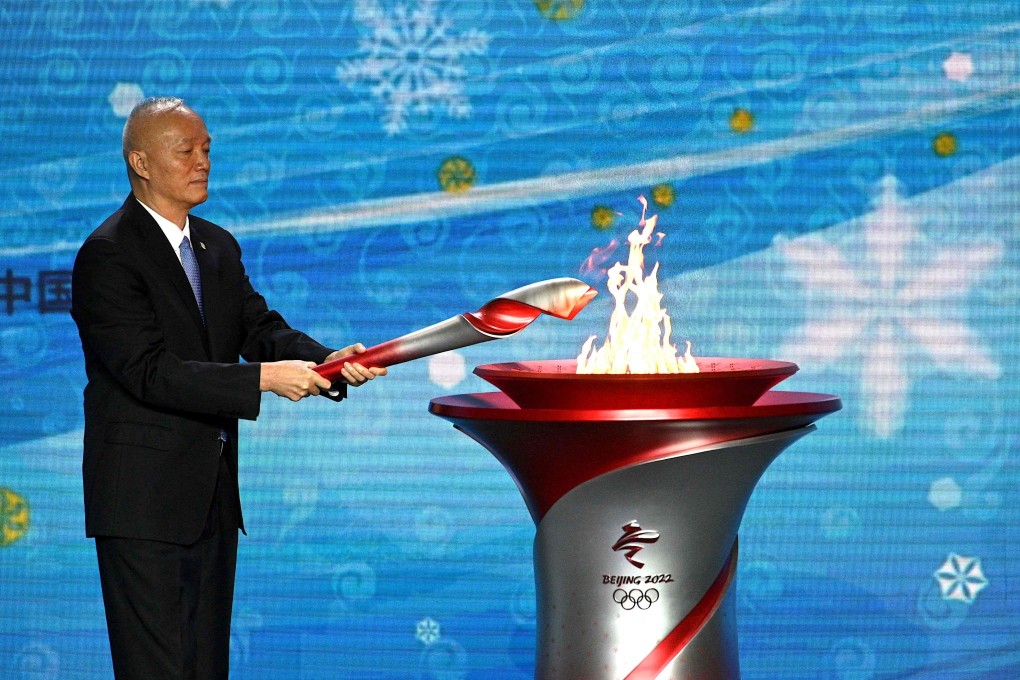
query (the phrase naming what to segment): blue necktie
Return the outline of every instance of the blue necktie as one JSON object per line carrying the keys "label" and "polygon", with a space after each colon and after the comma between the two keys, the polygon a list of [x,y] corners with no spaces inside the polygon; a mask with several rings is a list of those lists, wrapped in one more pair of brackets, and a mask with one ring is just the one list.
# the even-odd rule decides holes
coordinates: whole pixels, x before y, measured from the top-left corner
{"label": "blue necktie", "polygon": [[188,238],[184,237],[179,247],[182,264],[194,294],[203,323],[205,323],[205,318],[201,284],[199,266],[190,242]]}
{"label": "blue necktie", "polygon": [[[201,284],[199,266],[190,242],[188,238],[184,237],[179,248],[182,264],[196,299],[203,323],[205,325],[205,318]],[[220,435],[221,441],[225,442],[229,441],[229,436],[225,430],[221,430]]]}

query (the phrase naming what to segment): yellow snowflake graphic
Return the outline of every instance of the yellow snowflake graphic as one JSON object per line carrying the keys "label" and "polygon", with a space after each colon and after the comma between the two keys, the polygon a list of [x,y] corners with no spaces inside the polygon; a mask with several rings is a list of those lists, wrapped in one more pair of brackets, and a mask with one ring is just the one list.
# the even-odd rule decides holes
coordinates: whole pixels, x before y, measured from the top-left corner
{"label": "yellow snowflake graphic", "polygon": [[671,207],[675,201],[675,188],[670,184],[664,183],[653,186],[651,190],[651,195],[655,204],[661,207],[666,208]]}
{"label": "yellow snowflake graphic", "polygon": [[584,5],[584,0],[534,0],[536,8],[547,18],[558,21],[571,19],[579,13]]}
{"label": "yellow snowflake graphic", "polygon": [[10,489],[0,488],[0,546],[9,546],[24,535],[28,531],[30,514],[27,500]]}
{"label": "yellow snowflake graphic", "polygon": [[610,207],[603,205],[596,205],[591,212],[591,224],[596,230],[603,231],[610,229],[615,221],[616,213]]}
{"label": "yellow snowflake graphic", "polygon": [[729,124],[732,130],[737,133],[742,134],[750,132],[753,128],[755,122],[753,114],[749,110],[742,108],[736,108],[730,118]]}
{"label": "yellow snowflake graphic", "polygon": [[933,149],[936,154],[941,157],[947,157],[956,153],[958,146],[957,138],[952,133],[944,132],[937,135],[933,141]]}
{"label": "yellow snowflake graphic", "polygon": [[467,191],[475,184],[477,178],[476,171],[472,163],[463,157],[453,156],[443,161],[437,173],[437,177],[441,188],[445,191],[455,193]]}

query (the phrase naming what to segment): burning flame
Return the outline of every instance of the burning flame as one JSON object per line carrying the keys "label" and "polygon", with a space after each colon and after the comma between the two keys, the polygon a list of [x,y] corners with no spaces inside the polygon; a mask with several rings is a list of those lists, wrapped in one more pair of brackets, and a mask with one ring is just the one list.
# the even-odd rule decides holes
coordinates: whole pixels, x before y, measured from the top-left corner
{"label": "burning flame", "polygon": [[579,274],[586,275],[596,273],[604,275],[608,272],[601,266],[608,261],[619,244],[615,238],[606,246],[602,248],[598,247],[594,248],[592,252],[579,269]]}
{"label": "burning flame", "polygon": [[[657,286],[658,262],[648,276],[644,276],[643,247],[650,243],[657,221],[657,215],[646,218],[647,202],[643,195],[637,199],[643,204],[642,217],[638,227],[628,235],[629,255],[627,265],[617,262],[608,272],[608,288],[615,300],[615,307],[611,317],[607,339],[601,348],[592,349],[597,336],[588,337],[577,359],[576,374],[628,374],[696,373],[700,371],[691,353],[691,342],[687,341],[684,356],[678,356],[676,347],[671,342],[671,319],[661,304],[662,297]],[[636,299],[633,310],[628,312],[626,303],[628,293],[633,293]]]}

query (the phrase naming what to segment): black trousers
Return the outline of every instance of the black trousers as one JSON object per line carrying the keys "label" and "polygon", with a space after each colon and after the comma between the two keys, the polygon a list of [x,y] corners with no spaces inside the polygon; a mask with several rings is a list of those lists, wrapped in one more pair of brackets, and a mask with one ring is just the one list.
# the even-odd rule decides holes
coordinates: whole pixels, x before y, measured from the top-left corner
{"label": "black trousers", "polygon": [[230,627],[238,540],[237,491],[225,457],[221,455],[217,489],[202,536],[192,545],[183,545],[154,541],[113,537],[96,537],[96,547],[115,676],[116,680],[184,680],[227,679],[229,671]]}

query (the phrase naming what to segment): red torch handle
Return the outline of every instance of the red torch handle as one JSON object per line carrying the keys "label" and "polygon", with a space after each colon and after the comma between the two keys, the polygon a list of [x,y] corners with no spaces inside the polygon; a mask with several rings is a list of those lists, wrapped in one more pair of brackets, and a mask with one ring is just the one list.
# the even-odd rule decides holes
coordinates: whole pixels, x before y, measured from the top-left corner
{"label": "red torch handle", "polygon": [[387,367],[405,360],[401,355],[398,341],[394,339],[371,347],[360,353],[351,353],[316,366],[312,369],[324,377],[334,382],[343,380],[341,370],[345,363],[352,362],[361,364],[367,368],[378,367]]}

